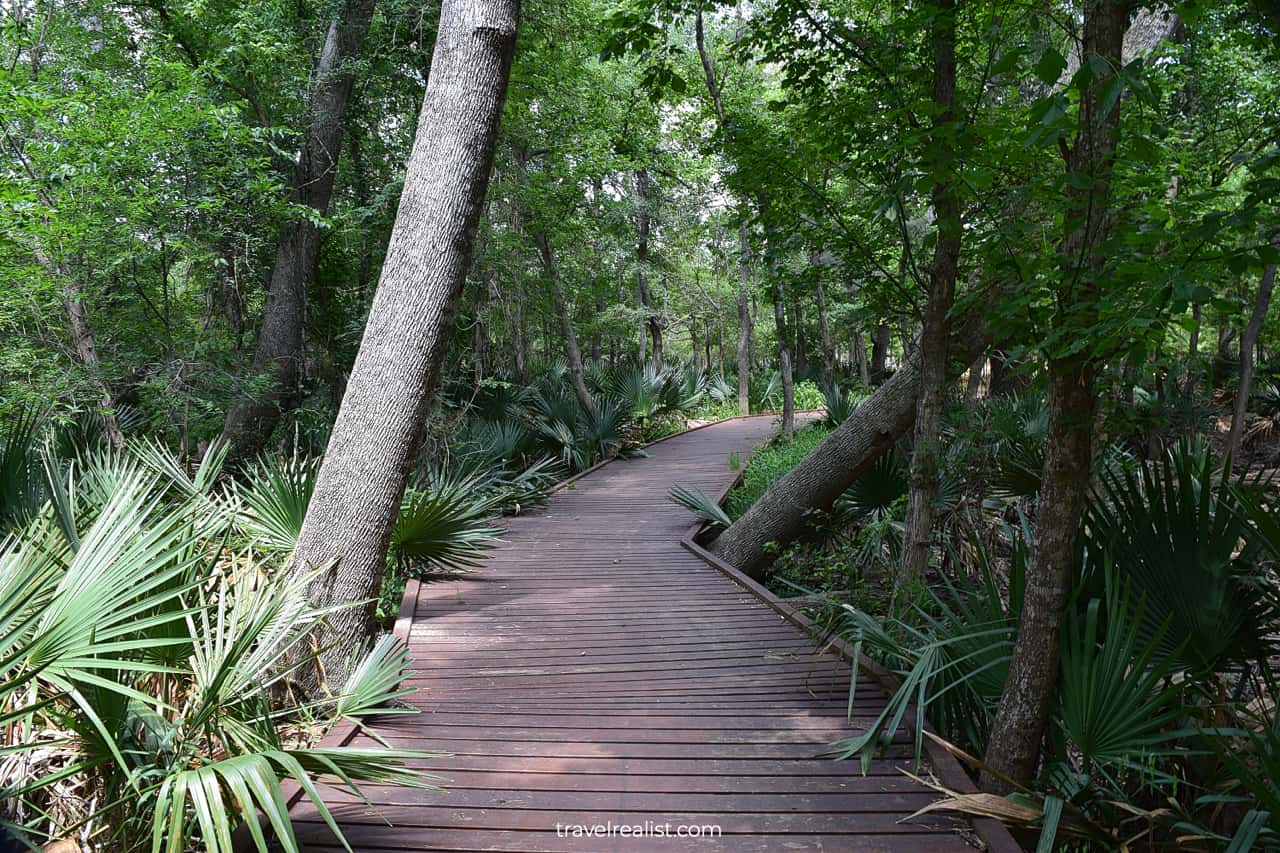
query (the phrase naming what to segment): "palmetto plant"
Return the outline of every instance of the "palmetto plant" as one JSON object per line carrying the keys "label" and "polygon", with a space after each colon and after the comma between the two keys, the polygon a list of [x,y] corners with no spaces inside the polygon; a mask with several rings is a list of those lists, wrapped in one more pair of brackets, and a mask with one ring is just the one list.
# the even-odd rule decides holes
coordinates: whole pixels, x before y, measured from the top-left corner
{"label": "palmetto plant", "polygon": [[[866,733],[834,744],[833,751],[840,757],[861,756],[864,768],[898,730],[909,710],[913,711],[914,746],[917,763],[921,753],[925,715],[947,735],[983,745],[1005,680],[1020,612],[1027,553],[1022,532],[1010,532],[1015,548],[1008,579],[1009,592],[1007,603],[993,567],[978,543],[979,580],[947,582],[943,591],[925,590],[925,601],[912,606],[914,619],[904,619],[887,626],[871,615],[847,604],[841,604],[831,630],[854,643],[855,655],[865,649],[886,663],[901,678],[901,685]],[[851,713],[856,697],[851,686],[849,706]]]}
{"label": "palmetto plant", "polygon": [[250,472],[246,486],[236,488],[235,493],[241,502],[240,527],[260,548],[282,552],[291,552],[296,544],[318,478],[321,460],[317,458],[302,457],[282,458],[274,455],[261,458]]}
{"label": "palmetto plant", "polygon": [[17,414],[0,434],[0,534],[19,528],[36,512],[43,501],[44,489],[40,463],[39,440],[44,428],[43,419],[35,409],[25,409]]}
{"label": "palmetto plant", "polygon": [[723,403],[729,401],[736,401],[737,391],[736,383],[731,384],[723,374],[718,374],[708,379],[706,393],[714,403]]}
{"label": "palmetto plant", "polygon": [[498,530],[491,525],[490,519],[497,514],[499,496],[488,488],[487,472],[481,471],[452,475],[436,469],[406,491],[391,542],[391,552],[402,565],[456,570],[475,566],[497,538]]}
{"label": "palmetto plant", "polygon": [[[0,719],[5,737],[0,794],[8,827],[32,844],[72,836],[99,850],[231,851],[231,830],[244,822],[258,851],[267,851],[269,840],[258,824],[258,812],[284,850],[297,850],[280,791],[280,780],[293,779],[332,825],[315,782],[323,777],[354,788],[362,782],[426,785],[432,780],[404,763],[428,755],[410,750],[314,748],[306,733],[340,717],[360,717],[397,694],[407,660],[391,640],[383,640],[332,693],[310,701],[294,698],[288,686],[294,671],[312,660],[311,630],[326,614],[305,599],[309,574],[276,572],[246,551],[229,550],[231,515],[210,498],[200,475],[175,480],[127,454],[51,467],[51,500],[23,529],[0,544]],[[108,479],[114,485],[100,505],[90,506]]]}
{"label": "palmetto plant", "polygon": [[881,455],[856,482],[838,497],[833,508],[840,518],[850,521],[877,521],[891,515],[908,492],[908,466],[901,453],[894,450]]}
{"label": "palmetto plant", "polygon": [[[1163,652],[1178,658],[1183,669],[1198,673],[1216,672],[1239,664],[1252,664],[1265,671],[1268,658],[1276,652],[1275,632],[1280,623],[1280,604],[1263,565],[1266,526],[1271,516],[1243,484],[1232,485],[1220,469],[1204,442],[1181,441],[1159,463],[1131,468],[1112,467],[1101,473],[1102,488],[1089,507],[1086,529],[1092,564],[1106,559],[1133,586],[1135,597],[1144,603],[1141,621],[1145,638],[1161,634]],[[1246,507],[1254,508],[1252,522]]]}
{"label": "palmetto plant", "polygon": [[608,393],[621,401],[622,408],[630,418],[642,424],[654,418],[679,412],[695,405],[702,394],[701,373],[695,379],[669,369],[659,370],[651,363],[643,365],[621,366],[614,373],[607,385]]}
{"label": "palmetto plant", "polygon": [[846,420],[863,400],[864,396],[853,389],[843,387],[837,382],[825,383],[820,386],[825,403],[826,421],[832,426],[838,426]]}
{"label": "palmetto plant", "polygon": [[1034,496],[1039,492],[1048,427],[1048,406],[1042,398],[1034,395],[1028,395],[1021,397],[995,398],[988,401],[985,406],[987,438],[993,466],[990,478],[993,492],[996,496],[1011,500]]}

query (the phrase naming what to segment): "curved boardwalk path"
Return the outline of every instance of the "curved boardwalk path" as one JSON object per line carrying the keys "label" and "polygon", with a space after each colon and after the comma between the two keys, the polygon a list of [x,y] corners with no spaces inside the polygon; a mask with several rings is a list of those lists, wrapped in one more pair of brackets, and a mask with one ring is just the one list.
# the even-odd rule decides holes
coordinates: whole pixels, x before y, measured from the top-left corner
{"label": "curved boardwalk path", "polygon": [[[675,481],[716,494],[734,479],[729,453],[746,454],[773,434],[775,420],[761,417],[720,423],[653,445],[648,458],[608,463],[556,494],[546,508],[508,520],[508,533],[482,569],[462,580],[421,586],[416,598],[409,635],[420,691],[411,699],[424,713],[384,720],[376,728],[391,744],[453,753],[427,765],[448,779],[445,792],[369,787],[374,809],[335,792],[330,799],[353,849],[373,851],[889,851],[942,853],[972,848],[945,818],[901,819],[935,798],[886,759],[861,776],[856,761],[835,762],[817,757],[831,741],[855,731],[878,712],[884,696],[872,682],[860,687],[853,721],[845,716],[850,665],[832,655],[820,655],[803,631],[678,544],[693,518],[666,498]],[[294,807],[299,839],[309,851],[340,850],[306,803]],[[569,826],[671,826],[669,836],[572,838]],[[678,826],[719,826],[720,838],[675,838]]]}

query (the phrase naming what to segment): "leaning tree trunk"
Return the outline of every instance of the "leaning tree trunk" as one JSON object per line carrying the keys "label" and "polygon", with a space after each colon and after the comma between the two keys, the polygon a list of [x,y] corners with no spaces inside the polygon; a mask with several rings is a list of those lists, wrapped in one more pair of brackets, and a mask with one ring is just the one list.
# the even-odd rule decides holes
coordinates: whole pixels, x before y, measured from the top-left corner
{"label": "leaning tree trunk", "polygon": [[[1068,592],[1075,553],[1074,544],[1083,514],[1092,470],[1092,431],[1095,409],[1095,367],[1084,353],[1052,355],[1049,361],[1049,425],[1038,510],[1036,539],[1026,576],[1021,619],[1001,700],[993,724],[982,783],[989,791],[1006,792],[1011,782],[1025,786],[1034,778],[1053,699],[1059,667],[1059,629]],[[1077,131],[1072,147],[1063,146],[1066,173],[1092,176],[1085,187],[1067,186],[1066,230],[1059,249],[1063,260],[1057,296],[1059,324],[1071,324],[1075,336],[1088,335],[1095,320],[1105,257],[1103,250],[1110,222],[1110,186],[1119,133],[1119,101],[1107,108],[1104,94],[1121,63],[1124,33],[1129,11],[1123,0],[1100,0],[1085,5],[1083,57],[1098,57],[1106,73],[1095,74],[1081,94]]]}
{"label": "leaning tree trunk", "polygon": [[[794,468],[772,484],[754,505],[711,544],[711,551],[756,579],[763,578],[772,559],[771,542],[784,546],[802,534],[812,509],[826,510],[912,427],[916,415],[920,373],[918,347],[888,380]],[[978,320],[954,331],[949,347],[962,363],[976,357],[990,342],[984,323]]]}
{"label": "leaning tree trunk", "polygon": [[[254,375],[268,374],[271,386],[263,393],[239,401],[227,415],[223,436],[230,442],[232,456],[242,458],[257,453],[266,445],[283,411],[295,405],[303,357],[308,287],[315,273],[321,238],[320,228],[309,217],[285,224],[277,249],[262,325],[256,343],[252,366]],[[296,175],[293,202],[313,210],[318,218],[326,215],[332,194],[342,144],[343,124],[353,83],[352,63],[360,55],[373,14],[375,0],[348,0],[331,24],[316,67],[316,82],[307,107],[308,124]]]}
{"label": "leaning tree trunk", "polygon": [[[294,566],[325,567],[310,591],[319,606],[376,600],[386,565],[387,551],[408,475],[415,456],[469,264],[489,176],[516,37],[519,0],[443,0],[429,83],[378,288],[293,558]],[[321,637],[328,677],[337,679],[372,627],[372,602],[329,615],[330,636]]]}
{"label": "leaning tree trunk", "polygon": [[957,82],[955,0],[936,0],[929,33],[934,55],[933,99],[935,111],[931,128],[930,149],[936,152],[932,196],[937,232],[920,342],[921,372],[910,473],[902,558],[895,584],[899,588],[924,574],[932,549],[936,498],[943,453],[940,440],[943,414],[946,402],[948,319],[954,300],[962,233],[960,200],[954,174],[941,175],[954,161],[954,127]]}
{"label": "leaning tree trunk", "polygon": [[1267,264],[1264,269],[1251,317],[1241,338],[1239,366],[1239,381],[1233,411],[1233,415],[1225,452],[1229,458],[1234,459],[1240,446],[1251,388],[1255,347],[1268,310],[1276,276],[1276,264]]}
{"label": "leaning tree trunk", "polygon": [[649,244],[651,221],[651,198],[649,178],[647,170],[641,169],[636,173],[637,217],[637,290],[638,298],[645,315],[643,329],[647,329],[648,334],[652,342],[652,358],[655,369],[661,369],[663,364],[663,343],[661,326],[654,308],[648,281],[649,267]]}
{"label": "leaning tree trunk", "polygon": [[594,399],[587,388],[581,355],[568,304],[559,274],[555,256],[545,231],[539,228],[533,231],[533,235],[549,282],[555,309],[562,328],[566,360],[568,365],[572,387],[583,410],[589,413],[595,413]]}

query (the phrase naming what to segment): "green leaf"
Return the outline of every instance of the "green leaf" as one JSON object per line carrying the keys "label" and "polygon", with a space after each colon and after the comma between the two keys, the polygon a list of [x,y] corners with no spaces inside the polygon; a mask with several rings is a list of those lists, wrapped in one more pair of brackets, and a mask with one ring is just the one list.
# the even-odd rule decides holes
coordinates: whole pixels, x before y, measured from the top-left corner
{"label": "green leaf", "polygon": [[1054,48],[1048,48],[1041,56],[1034,69],[1035,75],[1043,82],[1049,85],[1056,83],[1068,64],[1065,58]]}

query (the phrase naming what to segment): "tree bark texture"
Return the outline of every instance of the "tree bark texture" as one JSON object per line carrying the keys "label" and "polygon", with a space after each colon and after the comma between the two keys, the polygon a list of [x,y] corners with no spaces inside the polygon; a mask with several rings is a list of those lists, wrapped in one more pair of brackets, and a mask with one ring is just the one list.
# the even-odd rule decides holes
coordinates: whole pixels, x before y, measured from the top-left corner
{"label": "tree bark texture", "polygon": [[[1058,676],[1060,623],[1074,564],[1074,542],[1080,525],[1092,470],[1092,433],[1095,405],[1095,367],[1080,354],[1049,359],[1049,428],[1038,507],[1036,539],[1027,572],[1021,622],[1010,661],[1009,672],[993,726],[986,761],[994,772],[984,773],[982,783],[987,790],[1004,793],[1009,786],[995,774],[1028,785],[1035,775]],[[1111,178],[1118,140],[1120,100],[1104,111],[1104,91],[1121,62],[1128,6],[1119,0],[1092,0],[1084,5],[1083,57],[1097,57],[1108,72],[1095,74],[1081,96],[1076,137],[1064,156],[1067,173],[1090,176],[1087,184],[1068,185],[1057,321],[1079,324],[1079,334],[1087,334],[1094,319],[1105,258],[1101,252],[1111,218],[1109,210]]]}
{"label": "tree bark texture", "polygon": [[[315,273],[322,231],[308,218],[285,224],[278,246],[261,327],[256,342],[252,368],[254,375],[269,374],[270,386],[265,393],[240,400],[227,415],[223,436],[230,442],[232,455],[241,458],[255,454],[266,445],[282,413],[296,404],[298,382],[301,376],[307,308],[307,290]],[[307,108],[308,123],[296,171],[293,202],[313,209],[319,217],[326,215],[332,194],[342,143],[344,121],[354,78],[350,65],[361,53],[374,11],[374,0],[347,0],[330,26],[316,66],[314,85]]]}
{"label": "tree bark texture", "polygon": [[929,287],[919,346],[921,367],[902,554],[897,581],[899,585],[924,575],[932,549],[937,489],[943,454],[940,437],[946,398],[948,343],[948,317],[954,302],[962,233],[960,200],[954,176],[950,172],[955,157],[954,130],[957,78],[955,0],[936,0],[930,31],[934,60],[933,99],[935,110],[931,132],[930,149],[936,152],[934,160],[935,182],[931,190],[937,233],[929,280]]}
{"label": "tree bark texture", "polygon": [[[381,277],[355,362],[293,558],[293,565],[327,568],[311,589],[317,605],[376,600],[385,569],[387,551],[466,277],[490,172],[515,43],[519,0],[444,0],[426,94]],[[328,677],[339,679],[353,651],[365,640],[372,623],[372,602],[330,615],[330,636],[321,637]]]}

